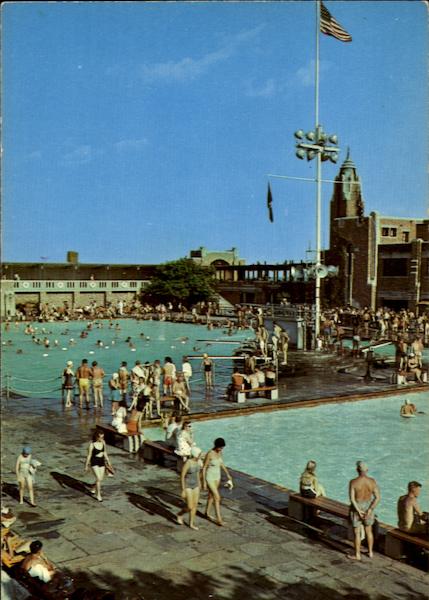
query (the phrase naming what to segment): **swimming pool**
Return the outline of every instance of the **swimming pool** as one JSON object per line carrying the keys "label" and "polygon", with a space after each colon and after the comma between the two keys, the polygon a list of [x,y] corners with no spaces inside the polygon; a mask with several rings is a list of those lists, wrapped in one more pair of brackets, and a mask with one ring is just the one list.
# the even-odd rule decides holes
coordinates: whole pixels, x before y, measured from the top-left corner
{"label": "swimming pool", "polygon": [[[95,326],[88,334],[88,338],[80,338],[81,331],[86,330],[88,322],[84,321],[41,323],[32,324],[37,328],[35,335],[40,338],[48,337],[51,345],[49,349],[34,343],[31,336],[24,333],[25,323],[20,323],[18,330],[13,323],[10,330],[2,333],[2,388],[7,374],[17,378],[12,381],[12,388],[20,392],[28,391],[28,395],[42,395],[46,398],[58,397],[58,391],[53,390],[61,385],[59,378],[68,360],[72,360],[76,370],[83,358],[87,358],[90,364],[95,359],[109,376],[119,368],[121,361],[128,361],[128,368],[132,368],[137,360],[143,362],[158,359],[163,363],[165,356],[170,356],[179,370],[183,355],[201,355],[205,352],[211,355],[231,356],[239,344],[219,343],[215,341],[245,340],[253,337],[253,332],[249,330],[237,331],[230,337],[220,327],[209,331],[206,326],[171,322],[127,319],[116,319],[113,325],[119,324],[121,330],[109,329],[109,321],[99,321],[104,326],[100,329]],[[226,367],[230,378],[231,361],[219,361],[216,365],[216,373],[220,374]],[[196,378],[201,377],[199,360],[192,361]],[[134,352],[126,341],[129,336],[136,347]],[[102,340],[103,348],[96,345],[98,340]],[[70,338],[75,340],[75,345],[70,345]],[[54,347],[54,340],[58,340],[58,347]],[[17,355],[17,350],[23,351]],[[10,339],[12,345],[7,344]]]}
{"label": "swimming pool", "polygon": [[[382,496],[382,500],[376,511],[380,520],[392,524],[396,524],[396,503],[399,496],[405,493],[408,481],[417,480],[423,484],[420,499],[423,510],[429,510],[429,483],[428,479],[429,449],[429,394],[425,392],[410,393],[407,397],[417,405],[418,410],[426,412],[412,419],[404,419],[399,416],[399,409],[404,400],[404,394],[362,401],[321,405],[317,407],[278,411],[221,419],[194,422],[193,427],[196,442],[204,450],[209,449],[215,437],[224,437],[227,444],[224,454],[225,462],[228,466],[261,478],[297,490],[299,477],[309,459],[314,459],[318,464],[317,470],[321,483],[325,486],[328,496],[343,502],[348,502],[348,481],[355,476],[356,460],[365,460],[370,467],[369,475],[375,477],[379,484]],[[152,439],[160,439],[161,430],[147,430],[147,435]]]}

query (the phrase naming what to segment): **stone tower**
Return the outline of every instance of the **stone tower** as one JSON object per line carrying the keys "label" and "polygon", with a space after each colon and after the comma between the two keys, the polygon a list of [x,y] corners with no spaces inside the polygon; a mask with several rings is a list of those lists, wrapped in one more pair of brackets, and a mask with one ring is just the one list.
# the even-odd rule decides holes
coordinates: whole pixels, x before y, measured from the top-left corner
{"label": "stone tower", "polygon": [[362,197],[360,181],[354,162],[350,158],[350,150],[348,149],[346,158],[340,169],[339,173],[335,179],[334,190],[331,202],[331,224],[333,219],[348,217],[357,217],[361,219],[364,214],[364,203]]}

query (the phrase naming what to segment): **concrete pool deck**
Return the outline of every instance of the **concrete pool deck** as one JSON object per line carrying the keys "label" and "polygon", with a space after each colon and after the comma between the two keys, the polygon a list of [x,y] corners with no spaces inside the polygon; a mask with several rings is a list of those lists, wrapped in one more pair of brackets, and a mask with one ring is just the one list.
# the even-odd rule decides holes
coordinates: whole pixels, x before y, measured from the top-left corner
{"label": "concrete pool deck", "polygon": [[[428,576],[423,572],[377,553],[372,561],[365,557],[361,563],[350,562],[345,555],[352,548],[344,539],[332,544],[286,516],[287,493],[270,483],[234,472],[235,489],[230,491],[223,490],[223,515],[227,524],[223,529],[198,516],[199,531],[195,532],[174,522],[175,514],[181,505],[178,475],[174,470],[144,463],[139,457],[109,446],[109,453],[117,475],[104,481],[104,503],[97,503],[84,486],[92,482],[92,476],[83,472],[88,441],[96,420],[93,411],[64,411],[59,401],[11,399],[2,406],[2,503],[11,508],[18,518],[13,528],[25,538],[42,539],[48,556],[61,568],[70,572],[78,584],[85,587],[115,590],[119,600],[240,599],[257,600],[286,599],[337,600],[344,598],[359,600],[427,599]],[[329,387],[331,396],[396,391],[396,386],[361,382],[359,372],[333,382],[332,359],[323,357],[310,375],[288,379],[282,401],[296,402],[321,397]],[[37,508],[17,504],[14,465],[23,443],[33,445],[33,455],[43,463],[37,474],[36,493]],[[202,413],[222,413],[222,400],[214,396],[194,401],[193,410]],[[269,401],[255,400],[262,408]],[[241,405],[233,404],[233,410],[240,412]]]}

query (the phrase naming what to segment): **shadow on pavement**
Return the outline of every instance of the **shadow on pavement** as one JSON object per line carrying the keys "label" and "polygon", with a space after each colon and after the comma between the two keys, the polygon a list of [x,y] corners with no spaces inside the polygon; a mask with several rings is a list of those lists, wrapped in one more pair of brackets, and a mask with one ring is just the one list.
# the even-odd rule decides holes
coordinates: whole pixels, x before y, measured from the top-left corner
{"label": "shadow on pavement", "polygon": [[129,500],[132,504],[138,508],[143,510],[151,515],[157,515],[162,517],[169,521],[176,523],[176,515],[167,507],[147,497],[136,494],[131,492],[127,492],[127,496]]}
{"label": "shadow on pavement", "polygon": [[[73,576],[77,590],[70,600],[166,600],[206,600],[210,598],[228,598],[228,600],[298,600],[370,600],[391,600],[391,594],[377,591],[366,592],[345,583],[338,581],[338,589],[334,589],[316,581],[303,581],[281,584],[276,582],[262,572],[255,572],[250,569],[232,565],[222,576],[183,570],[183,576],[176,570],[177,582],[158,572],[146,572],[142,570],[132,570],[127,579],[119,577],[107,571],[101,571],[96,574],[88,571],[68,572],[67,575]],[[403,588],[403,593],[399,592],[400,596],[409,600],[426,600],[426,594],[413,591],[406,584],[396,583]],[[282,565],[284,575],[293,577],[293,571],[287,574],[287,565]]]}
{"label": "shadow on pavement", "polygon": [[11,484],[4,481],[2,481],[1,487],[2,493],[4,493],[11,497],[15,500],[19,502],[19,492],[18,485],[16,484]]}
{"label": "shadow on pavement", "polygon": [[51,471],[50,474],[60,485],[61,487],[65,488],[67,487],[89,496],[92,497],[90,490],[93,486],[70,476],[59,472]]}

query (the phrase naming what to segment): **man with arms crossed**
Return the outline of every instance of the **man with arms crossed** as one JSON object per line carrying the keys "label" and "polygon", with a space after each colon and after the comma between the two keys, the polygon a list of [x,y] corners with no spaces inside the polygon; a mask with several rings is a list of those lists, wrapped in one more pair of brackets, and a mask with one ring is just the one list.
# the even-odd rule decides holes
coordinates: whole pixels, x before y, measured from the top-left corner
{"label": "man with arms crossed", "polygon": [[367,476],[368,467],[364,462],[358,461],[356,465],[358,476],[350,481],[349,487],[350,509],[350,517],[354,532],[354,541],[355,555],[348,557],[357,560],[361,560],[361,554],[360,550],[362,535],[362,528],[364,528],[368,544],[369,556],[371,559],[373,555],[373,538],[372,527],[375,518],[374,514],[374,510],[381,498],[379,489],[376,480]]}

